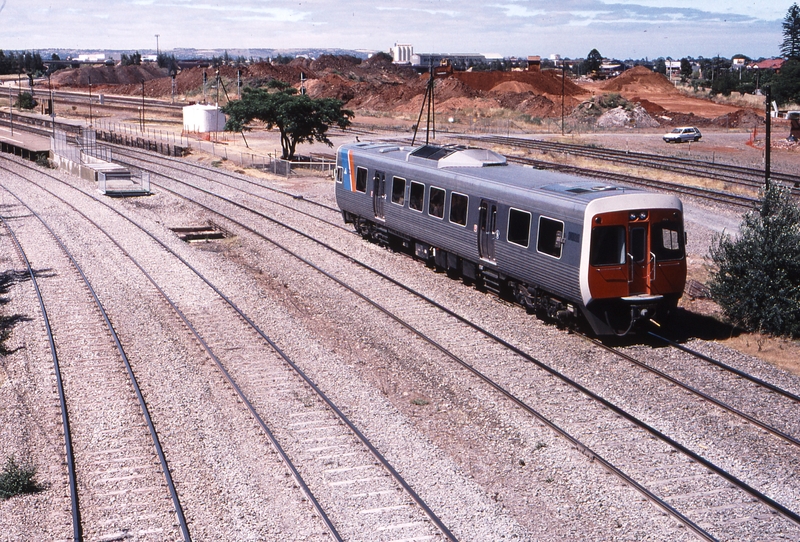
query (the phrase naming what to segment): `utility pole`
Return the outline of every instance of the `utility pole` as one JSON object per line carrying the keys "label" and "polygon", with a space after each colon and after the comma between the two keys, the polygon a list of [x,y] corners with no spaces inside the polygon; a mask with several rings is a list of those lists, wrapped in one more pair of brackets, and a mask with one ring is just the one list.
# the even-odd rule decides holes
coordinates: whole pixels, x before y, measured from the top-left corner
{"label": "utility pole", "polygon": [[90,119],[89,126],[91,127],[93,123],[92,101],[92,86],[91,79],[89,76],[88,80],[89,90],[89,113]]}
{"label": "utility pole", "polygon": [[765,152],[765,188],[770,189],[770,174],[771,146],[771,85],[765,86],[766,94],[765,104],[766,118]]}
{"label": "utility pole", "polygon": [[160,53],[159,44],[159,38],[160,34],[155,34],[156,39],[157,43],[157,57]]}
{"label": "utility pole", "polygon": [[142,89],[142,96],[141,119],[141,130],[144,134],[145,124],[145,83],[143,79],[141,83]]}
{"label": "utility pole", "polygon": [[566,62],[562,59],[562,84],[561,107],[561,135],[564,136],[565,126],[565,92]]}

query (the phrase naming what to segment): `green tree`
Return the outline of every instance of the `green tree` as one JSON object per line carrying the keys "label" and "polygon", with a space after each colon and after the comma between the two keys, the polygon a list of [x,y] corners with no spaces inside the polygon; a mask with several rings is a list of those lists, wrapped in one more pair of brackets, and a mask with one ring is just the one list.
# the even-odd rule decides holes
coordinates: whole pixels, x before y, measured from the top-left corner
{"label": "green tree", "polygon": [[784,38],[781,47],[781,52],[786,59],[800,59],[800,7],[795,3],[789,9],[782,24]]}
{"label": "green tree", "polygon": [[121,56],[121,66],[137,65],[141,65],[141,55],[138,51],[129,56],[124,53]]}
{"label": "green tree", "polygon": [[800,337],[800,208],[793,200],[789,189],[772,183],[763,193],[759,209],[749,212],[744,217],[737,240],[724,233],[716,237],[710,250],[710,257],[718,269],[713,273],[710,288],[712,298],[716,300],[731,321],[749,331],[760,331],[775,335]]}
{"label": "green tree", "polygon": [[229,116],[225,129],[229,131],[242,131],[247,129],[247,124],[256,119],[265,123],[268,129],[279,128],[282,150],[282,157],[286,160],[294,159],[297,144],[319,142],[334,146],[327,136],[327,129],[334,124],[343,129],[349,126],[354,113],[349,110],[342,109],[343,102],[333,98],[314,99],[304,95],[298,95],[294,88],[271,93],[264,89],[252,89],[246,88],[240,100],[230,102],[221,110]]}
{"label": "green tree", "polygon": [[691,63],[688,58],[681,59],[680,72],[681,78],[685,81],[691,78],[693,74],[693,68]]}
{"label": "green tree", "polygon": [[38,104],[30,92],[20,92],[17,100],[15,105],[20,109],[31,110],[35,108]]}
{"label": "green tree", "polygon": [[592,49],[587,56],[585,60],[582,64],[582,70],[584,74],[590,75],[596,75],[600,72],[602,64],[603,58],[597,49]]}
{"label": "green tree", "polygon": [[773,99],[782,105],[793,103],[800,104],[800,58],[792,58],[785,61],[781,68],[780,73],[774,76],[771,82],[772,92]]}

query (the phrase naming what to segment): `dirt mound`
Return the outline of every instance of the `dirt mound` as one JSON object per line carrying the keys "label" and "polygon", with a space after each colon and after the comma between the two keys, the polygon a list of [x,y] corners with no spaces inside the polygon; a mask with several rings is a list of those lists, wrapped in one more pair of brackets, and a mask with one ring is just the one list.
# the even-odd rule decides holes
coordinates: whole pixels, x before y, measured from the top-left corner
{"label": "dirt mound", "polygon": [[321,55],[319,58],[311,62],[310,67],[314,72],[331,71],[348,71],[361,64],[362,60],[354,56],[346,55],[339,56],[329,55]]}
{"label": "dirt mound", "polygon": [[517,81],[506,81],[497,85],[491,89],[491,92],[496,93],[522,93],[526,92],[535,93],[536,89],[530,84]]}
{"label": "dirt mound", "polygon": [[648,114],[653,115],[660,115],[667,110],[663,107],[646,99],[643,99],[637,96],[635,96],[630,99],[631,102],[639,103],[641,107],[645,109]]}
{"label": "dirt mound", "polygon": [[740,110],[717,117],[711,121],[712,125],[728,128],[741,128],[739,127],[749,128],[764,125],[764,118],[756,114],[754,111],[750,110],[740,109]]}
{"label": "dirt mound", "polygon": [[158,78],[162,78],[168,75],[167,70],[158,68],[155,64],[141,64],[143,65],[121,66],[84,67],[77,69],[61,70],[55,73],[51,79],[54,87],[73,87],[77,88],[88,87],[90,83],[94,85],[121,85],[140,84]]}
{"label": "dirt mound", "polygon": [[673,84],[662,74],[656,73],[643,66],[637,66],[608,81],[600,86],[603,91],[612,92],[640,92],[644,91],[668,94],[680,94]]}

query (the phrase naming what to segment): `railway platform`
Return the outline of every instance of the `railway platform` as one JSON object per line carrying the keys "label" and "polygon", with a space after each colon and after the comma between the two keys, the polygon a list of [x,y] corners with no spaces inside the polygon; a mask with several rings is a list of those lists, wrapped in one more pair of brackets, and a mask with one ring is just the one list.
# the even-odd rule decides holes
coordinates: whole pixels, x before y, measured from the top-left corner
{"label": "railway platform", "polygon": [[50,139],[24,132],[20,130],[13,130],[7,126],[0,126],[0,150],[5,153],[13,154],[32,161],[35,161],[43,157],[45,158],[49,157],[50,151]]}

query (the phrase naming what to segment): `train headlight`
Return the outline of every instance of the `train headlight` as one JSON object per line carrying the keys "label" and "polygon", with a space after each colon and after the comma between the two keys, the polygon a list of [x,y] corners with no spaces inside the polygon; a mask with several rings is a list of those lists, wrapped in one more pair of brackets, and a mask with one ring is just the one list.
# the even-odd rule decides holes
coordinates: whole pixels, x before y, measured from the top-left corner
{"label": "train headlight", "polygon": [[643,211],[639,213],[639,217],[641,220],[645,220],[647,218],[648,214],[646,211]]}
{"label": "train headlight", "polygon": [[631,212],[629,215],[629,220],[632,221],[636,220],[637,216],[638,215],[634,212]]}

